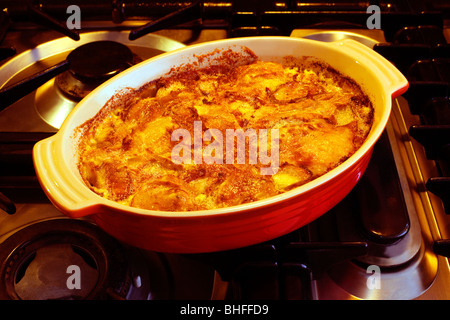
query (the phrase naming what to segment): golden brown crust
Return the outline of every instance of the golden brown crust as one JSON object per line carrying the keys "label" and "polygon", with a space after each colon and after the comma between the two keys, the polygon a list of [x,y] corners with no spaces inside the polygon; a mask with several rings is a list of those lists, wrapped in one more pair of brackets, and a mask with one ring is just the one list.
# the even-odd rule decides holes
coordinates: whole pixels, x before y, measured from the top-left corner
{"label": "golden brown crust", "polygon": [[[327,65],[307,58],[299,59],[289,58],[282,64],[270,62],[254,61],[232,68],[225,64],[202,68],[184,66],[179,70],[152,82],[135,91],[129,90],[115,97],[91,120],[81,126],[84,133],[79,146],[79,170],[86,184],[95,192],[109,199],[132,206],[161,211],[186,211],[221,208],[264,199],[290,190],[322,175],[342,163],[360,147],[370,130],[373,120],[373,109],[370,101],[355,82],[341,75]],[[190,164],[173,161],[172,152],[181,140],[172,138],[177,129],[183,129],[190,134],[189,146],[194,144],[198,123],[203,138],[208,129],[214,129],[211,139],[202,141],[203,158],[210,142],[217,141],[217,133],[221,133],[224,144],[228,129],[254,130],[258,134],[260,129],[277,129],[278,141],[279,162],[274,174],[263,175],[261,169],[268,166],[266,162],[251,163],[249,149],[245,155],[245,163],[227,162],[230,150],[217,154],[217,148],[210,154],[222,158],[222,163],[205,161],[195,162],[195,149],[189,149]],[[237,150],[233,149],[233,160],[237,155]]]}

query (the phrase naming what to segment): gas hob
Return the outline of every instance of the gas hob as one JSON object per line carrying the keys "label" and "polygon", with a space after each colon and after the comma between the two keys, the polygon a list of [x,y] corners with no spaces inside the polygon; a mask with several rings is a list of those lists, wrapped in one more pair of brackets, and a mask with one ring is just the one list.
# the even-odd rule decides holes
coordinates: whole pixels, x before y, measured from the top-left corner
{"label": "gas hob", "polygon": [[[185,7],[175,1],[164,7],[156,2],[149,2],[139,15],[135,5],[124,3],[121,11],[114,8],[115,24],[104,20],[105,7],[98,7],[96,16],[80,4],[81,12],[89,12],[89,18],[78,33],[80,40],[74,40],[56,28],[42,27],[22,20],[20,9],[10,5],[10,16],[17,19],[5,33],[1,46],[15,49],[15,54],[3,60],[0,69],[3,88],[64,61],[76,47],[98,41],[111,41],[125,45],[132,53],[132,61],[137,62],[158,54],[195,43],[240,36],[281,35],[325,41],[353,38],[369,46],[390,60],[409,78],[410,90],[394,101],[392,115],[384,134],[376,146],[372,161],[357,187],[336,207],[319,219],[296,231],[269,242],[225,252],[189,255],[180,255],[145,251],[125,245],[103,233],[89,219],[71,220],[62,215],[45,197],[35,176],[31,158],[31,149],[35,142],[55,133],[78,99],[63,92],[55,75],[0,111],[0,191],[14,204],[15,213],[0,212],[0,299],[162,299],[243,300],[386,299],[450,299],[450,269],[448,261],[450,237],[448,196],[449,192],[449,103],[448,97],[449,35],[442,11],[430,10],[418,16],[411,4],[407,9],[402,2],[381,4],[381,30],[367,30],[365,4],[337,4],[332,8],[324,4],[285,3],[284,6],[265,1],[253,7],[231,2],[202,2],[201,13],[194,1],[188,11],[196,19],[186,19]],[[81,286],[84,291],[68,288],[68,266],[78,265],[82,274],[89,275]],[[53,17],[65,17],[60,9],[44,3],[39,10]],[[161,16],[149,20],[143,15],[149,12]],[[45,272],[50,275],[42,282],[37,275]],[[130,31],[135,31],[136,39],[130,40]]]}

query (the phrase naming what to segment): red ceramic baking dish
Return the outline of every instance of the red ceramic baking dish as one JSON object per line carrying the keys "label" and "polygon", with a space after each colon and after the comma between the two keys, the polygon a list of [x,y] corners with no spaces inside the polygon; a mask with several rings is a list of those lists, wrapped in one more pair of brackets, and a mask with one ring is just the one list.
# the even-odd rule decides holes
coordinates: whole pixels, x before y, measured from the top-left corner
{"label": "red ceramic baking dish", "polygon": [[[408,81],[391,63],[369,48],[353,40],[347,40],[326,43],[312,40],[287,37],[253,37],[222,40],[190,46],[155,57],[130,68],[101,85],[80,102],[65,120],[61,128],[55,135],[36,144],[33,151],[33,158],[38,178],[44,190],[54,205],[70,218],[90,217],[99,226],[114,237],[133,246],[155,251],[179,253],[197,253],[227,250],[259,243],[281,236],[301,227],[318,218],[342,200],[351,190],[363,174],[370,160],[373,147],[383,131],[390,116],[392,99],[407,91]],[[84,183],[77,169],[77,127],[94,116],[116,92],[125,88],[138,88],[146,83],[167,73],[174,67],[194,61],[198,57],[218,50],[242,50],[243,46],[249,48],[263,61],[281,61],[284,56],[312,56],[327,63],[359,84],[372,101],[374,108],[374,124],[366,140],[357,152],[339,166],[319,178],[283,194],[263,200],[223,209],[186,212],[173,212],[153,211],[125,206],[103,198],[90,190]]]}

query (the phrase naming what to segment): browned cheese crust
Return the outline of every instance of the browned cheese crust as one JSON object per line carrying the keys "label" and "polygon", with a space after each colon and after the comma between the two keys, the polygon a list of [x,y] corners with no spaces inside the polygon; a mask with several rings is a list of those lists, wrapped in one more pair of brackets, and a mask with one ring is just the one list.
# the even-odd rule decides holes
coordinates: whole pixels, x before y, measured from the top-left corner
{"label": "browned cheese crust", "polygon": [[[305,57],[301,59],[286,58],[284,64],[256,61],[235,67],[219,66],[185,69],[151,82],[138,90],[125,91],[111,99],[97,115],[82,126],[83,134],[79,146],[79,170],[87,186],[101,196],[126,205],[159,211],[188,211],[221,208],[256,201],[280,194],[306,183],[328,172],[350,157],[364,143],[373,121],[373,108],[369,99],[355,82],[341,75],[326,64]],[[247,153],[245,164],[227,163],[223,152],[223,163],[175,163],[171,157],[172,150],[180,141],[172,141],[171,137],[174,130],[181,128],[189,131],[193,142],[194,136],[194,125],[196,121],[202,123],[202,133],[211,128],[220,130],[225,138],[227,129],[255,129],[278,129],[279,166],[273,175],[262,175],[260,169],[268,165],[260,163],[250,164]],[[203,141],[203,149],[211,142]]]}

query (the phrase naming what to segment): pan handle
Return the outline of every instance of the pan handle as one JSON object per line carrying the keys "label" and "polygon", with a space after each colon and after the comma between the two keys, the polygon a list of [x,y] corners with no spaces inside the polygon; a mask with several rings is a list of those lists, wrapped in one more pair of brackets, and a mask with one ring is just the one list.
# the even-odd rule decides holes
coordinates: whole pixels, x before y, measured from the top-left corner
{"label": "pan handle", "polygon": [[357,41],[350,39],[345,39],[340,41],[332,42],[333,46],[344,46],[347,52],[358,59],[360,63],[362,63],[374,70],[376,70],[377,74],[387,91],[387,92],[391,94],[392,98],[396,98],[408,90],[409,84],[406,78],[391,62],[375,51]]}
{"label": "pan handle", "polygon": [[0,90],[0,111],[7,107],[38,88],[45,83],[57,75],[69,69],[69,62],[66,60],[35,74],[28,77],[22,80],[17,83],[7,87]]}
{"label": "pan handle", "polygon": [[35,144],[33,148],[33,161],[38,179],[44,191],[49,199],[57,209],[72,218],[78,218],[103,211],[102,198],[98,199],[95,196],[72,171],[68,170],[61,157],[55,154],[61,154],[60,148],[59,133],[56,134]]}

